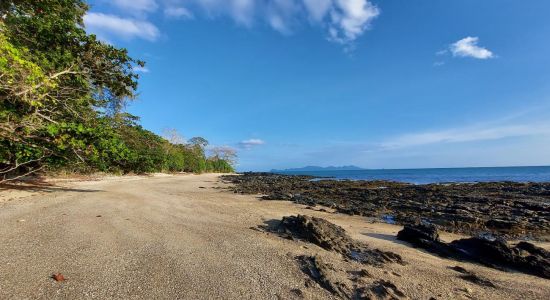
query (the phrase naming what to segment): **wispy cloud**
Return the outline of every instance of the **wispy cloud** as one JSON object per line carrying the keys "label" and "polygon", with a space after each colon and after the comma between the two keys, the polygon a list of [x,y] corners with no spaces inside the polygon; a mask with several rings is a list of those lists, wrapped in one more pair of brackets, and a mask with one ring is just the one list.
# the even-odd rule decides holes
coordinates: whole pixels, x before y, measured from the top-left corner
{"label": "wispy cloud", "polygon": [[470,57],[478,59],[487,59],[495,57],[493,53],[489,50],[478,45],[479,39],[478,37],[466,37],[454,43],[450,46],[450,50],[455,57]]}
{"label": "wispy cloud", "polygon": [[238,143],[239,148],[250,149],[257,146],[264,145],[265,143],[266,142],[260,139],[247,139],[249,140],[244,140]]}
{"label": "wispy cloud", "polygon": [[[160,8],[165,17],[173,19],[194,19],[198,16],[202,15],[212,19],[223,17],[231,18],[238,25],[250,28],[262,23],[285,35],[294,34],[298,28],[308,24],[322,29],[325,33],[327,40],[344,45],[346,51],[354,50],[354,42],[370,28],[373,21],[380,13],[380,9],[369,0],[222,0],[102,0],[101,2],[117,8],[116,15],[100,13],[90,13],[85,17],[86,25],[90,31],[101,35],[105,39],[107,35],[113,35],[125,38],[132,38],[137,37],[152,41],[159,37],[159,31],[148,19]],[[123,16],[132,16],[128,18]]]}
{"label": "wispy cloud", "polygon": [[330,40],[344,44],[352,42],[365,32],[369,27],[372,21],[380,14],[380,10],[367,0],[336,0],[330,10],[330,20],[328,24]]}
{"label": "wispy cloud", "polygon": [[490,123],[467,125],[460,127],[419,132],[406,133],[378,141],[373,140],[364,142],[350,141],[324,141],[322,145],[308,145],[276,157],[279,161],[297,160],[299,164],[316,164],[321,161],[325,163],[334,165],[351,164],[367,166],[371,168],[407,168],[430,167],[532,165],[548,164],[550,160],[546,155],[550,148],[550,122],[543,120],[538,121],[518,120],[511,122],[509,117],[505,117]]}
{"label": "wispy cloud", "polygon": [[141,73],[149,73],[150,71],[147,67],[135,66],[134,65],[133,70],[134,72]]}
{"label": "wispy cloud", "polygon": [[107,38],[111,36],[114,36],[126,39],[131,39],[138,38],[153,41],[159,37],[160,33],[156,26],[149,22],[130,18],[125,18],[114,15],[90,12],[84,16],[84,23],[87,30],[94,33],[103,38]]}
{"label": "wispy cloud", "polygon": [[138,13],[146,13],[155,11],[158,7],[157,0],[107,0],[106,2],[113,6],[114,6],[125,12]]}
{"label": "wispy cloud", "polygon": [[455,143],[494,140],[516,137],[543,135],[550,135],[550,123],[525,123],[523,124],[492,126],[473,126],[443,130],[422,132],[402,135],[388,140],[381,144],[382,149],[392,149],[443,143]]}
{"label": "wispy cloud", "polygon": [[328,40],[345,45],[351,44],[368,30],[373,20],[380,14],[380,10],[368,0],[268,0],[262,1],[246,0],[167,0],[165,15],[181,14],[183,16],[195,16],[197,11],[203,11],[209,18],[229,17],[239,24],[247,27],[251,27],[258,23],[265,23],[273,29],[284,34],[290,34],[302,24],[310,24],[323,28],[326,32]]}
{"label": "wispy cloud", "polygon": [[205,12],[208,17],[215,18],[222,16],[228,16],[240,25],[251,26],[254,19],[257,5],[259,1],[251,0],[188,0],[186,1],[176,1],[180,7],[184,7],[190,11],[196,10]]}
{"label": "wispy cloud", "polygon": [[194,16],[191,11],[184,7],[174,6],[169,6],[164,9],[164,14],[166,17],[173,18],[192,19],[195,17]]}

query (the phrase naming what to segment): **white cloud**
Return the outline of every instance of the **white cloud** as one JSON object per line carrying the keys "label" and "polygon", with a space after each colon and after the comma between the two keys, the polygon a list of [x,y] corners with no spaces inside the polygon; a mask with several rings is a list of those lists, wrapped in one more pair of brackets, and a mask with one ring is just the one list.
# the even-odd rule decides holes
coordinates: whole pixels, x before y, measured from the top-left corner
{"label": "white cloud", "polygon": [[243,24],[247,25],[251,25],[253,17],[252,16],[254,11],[255,5],[255,0],[227,0],[231,3],[230,6],[230,10],[231,14],[236,21]]}
{"label": "white cloud", "polygon": [[450,49],[454,57],[472,57],[478,59],[486,59],[493,58],[494,54],[489,50],[485,48],[478,46],[479,37],[467,37],[460,40],[451,45]]}
{"label": "white cloud", "polygon": [[112,35],[126,39],[140,38],[151,41],[156,40],[160,34],[158,29],[151,23],[147,21],[119,17],[119,16],[100,13],[89,13],[84,16],[84,23],[87,30],[100,36],[105,39],[105,35],[110,36]]}
{"label": "white cloud", "polygon": [[[380,10],[368,0],[265,0],[261,1],[255,0],[166,0],[165,15],[181,13],[182,16],[195,15],[196,10],[205,12],[211,18],[226,16],[231,18],[238,24],[249,27],[259,23],[266,24],[275,30],[284,34],[289,34],[302,23],[307,23],[324,28],[327,32],[329,40],[335,42],[343,44],[350,44],[362,35],[367,30],[374,19],[380,14]],[[185,9],[181,9],[183,4],[185,4]]]}
{"label": "white cloud", "polygon": [[333,4],[333,0],[303,0],[305,8],[306,8],[312,20],[319,22],[322,21],[325,16],[326,16]]}
{"label": "white cloud", "polygon": [[184,7],[175,7],[169,6],[171,7],[166,7],[164,10],[164,15],[171,18],[193,19],[194,17],[191,11]]}
{"label": "white cloud", "polygon": [[329,24],[330,39],[340,43],[348,43],[353,41],[363,34],[368,28],[373,19],[377,17],[380,13],[379,9],[368,1],[366,0],[335,0],[333,8],[331,9],[330,16],[331,21]]}
{"label": "white cloud", "polygon": [[269,23],[271,27],[277,31],[278,31],[285,34],[289,34],[290,30],[283,18],[279,15],[278,14],[274,14],[270,16],[269,17]]}
{"label": "white cloud", "polygon": [[260,139],[247,139],[249,140],[244,140],[238,143],[239,147],[247,149],[249,149],[256,146],[264,145],[265,143],[266,142]]}
{"label": "white cloud", "polygon": [[253,22],[255,11],[257,1],[253,0],[189,0],[184,3],[189,4],[188,8],[193,6],[200,8],[206,11],[209,16],[214,18],[221,15],[230,16],[233,20],[239,24],[247,26],[251,26]]}
{"label": "white cloud", "polygon": [[443,143],[458,143],[480,141],[504,139],[505,138],[530,136],[541,135],[550,135],[550,124],[544,123],[534,123],[532,124],[522,124],[494,126],[475,126],[438,131],[430,131],[421,133],[407,134],[391,139],[381,144],[383,149],[391,149],[425,145]]}
{"label": "white cloud", "polygon": [[86,17],[86,25],[93,32],[103,35],[115,35],[126,38],[138,37],[154,41],[159,35],[159,31],[152,23],[147,21],[148,17],[162,5],[162,13],[169,18],[192,19],[201,14],[213,19],[220,17],[228,17],[241,26],[250,27],[260,24],[264,24],[283,34],[291,34],[303,24],[309,24],[326,30],[328,40],[345,45],[346,50],[354,49],[353,42],[365,33],[369,28],[373,20],[380,14],[380,10],[368,0],[206,0],[104,0],[102,1],[118,8],[120,14],[132,15],[128,18],[101,13],[89,13]]}
{"label": "white cloud", "polygon": [[283,34],[290,34],[292,31],[291,27],[295,20],[295,15],[299,13],[302,7],[294,0],[273,0],[266,6],[266,15],[267,21],[272,28],[277,31]]}
{"label": "white cloud", "polygon": [[158,7],[156,0],[108,0],[108,3],[118,8],[122,11],[136,13],[144,13],[151,12],[155,11]]}
{"label": "white cloud", "polygon": [[139,73],[149,73],[150,71],[147,67],[135,66],[134,65],[133,70],[134,72]]}

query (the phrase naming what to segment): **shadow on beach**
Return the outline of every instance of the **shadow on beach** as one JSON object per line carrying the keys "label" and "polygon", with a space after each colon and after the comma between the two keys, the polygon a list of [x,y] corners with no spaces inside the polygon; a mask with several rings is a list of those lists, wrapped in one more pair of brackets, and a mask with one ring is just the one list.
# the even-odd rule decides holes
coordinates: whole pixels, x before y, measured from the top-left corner
{"label": "shadow on beach", "polygon": [[386,234],[376,233],[361,233],[364,235],[373,238],[377,239],[382,240],[393,242],[393,243],[411,247],[411,244],[408,243],[403,241],[398,240],[395,235]]}
{"label": "shadow on beach", "polygon": [[16,191],[39,192],[55,192],[59,191],[72,192],[78,192],[87,193],[96,192],[100,192],[103,190],[91,189],[85,189],[71,188],[59,186],[52,183],[47,182],[43,181],[27,181],[29,182],[7,183],[0,184],[0,192],[5,191]]}

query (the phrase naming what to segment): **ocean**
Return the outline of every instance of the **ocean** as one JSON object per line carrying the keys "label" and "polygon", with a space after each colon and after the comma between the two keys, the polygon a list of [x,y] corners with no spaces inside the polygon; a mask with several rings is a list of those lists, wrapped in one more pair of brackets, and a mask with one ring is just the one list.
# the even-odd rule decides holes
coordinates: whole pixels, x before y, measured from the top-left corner
{"label": "ocean", "polygon": [[366,170],[334,171],[289,171],[277,172],[281,174],[298,175],[309,175],[317,177],[331,177],[337,179],[362,180],[386,180],[410,183],[415,184],[470,182],[488,182],[503,181],[526,182],[550,182],[550,166],[543,166],[539,167],[490,167],[468,168],[440,168],[418,169],[388,169]]}

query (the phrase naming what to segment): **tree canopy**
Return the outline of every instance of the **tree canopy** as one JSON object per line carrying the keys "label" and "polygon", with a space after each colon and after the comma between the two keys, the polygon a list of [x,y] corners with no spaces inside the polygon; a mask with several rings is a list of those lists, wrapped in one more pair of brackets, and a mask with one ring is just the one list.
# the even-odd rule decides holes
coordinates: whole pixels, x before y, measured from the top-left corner
{"label": "tree canopy", "polygon": [[89,6],[82,0],[2,0],[0,4],[0,176],[0,181],[9,180],[44,169],[50,170],[63,169],[81,172],[86,171],[131,172],[186,171],[196,172],[233,170],[231,166],[208,164],[204,149],[209,143],[205,138],[193,138],[188,145],[179,141],[169,141],[141,127],[138,123],[139,118],[123,112],[126,103],[134,99],[138,84],[139,76],[134,70],[136,66],[144,67],[144,62],[130,57],[127,50],[104,43],[85,31],[83,18]]}

